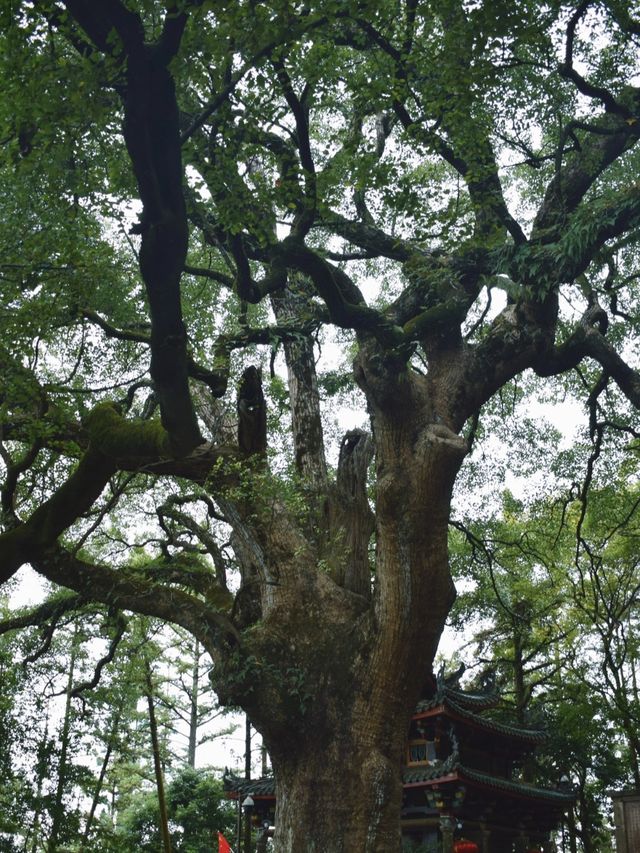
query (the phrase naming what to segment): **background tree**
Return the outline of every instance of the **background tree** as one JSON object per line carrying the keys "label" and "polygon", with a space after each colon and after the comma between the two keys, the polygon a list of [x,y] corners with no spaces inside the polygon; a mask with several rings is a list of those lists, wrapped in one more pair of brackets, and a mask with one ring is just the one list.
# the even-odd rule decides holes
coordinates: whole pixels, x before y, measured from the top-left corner
{"label": "background tree", "polygon": [[[476,679],[489,671],[497,676],[502,699],[523,724],[543,725],[550,737],[540,754],[537,772],[547,784],[556,784],[563,775],[577,787],[576,808],[566,829],[574,850],[609,850],[611,833],[608,790],[636,785],[636,740],[637,622],[638,568],[636,547],[638,502],[637,485],[629,480],[636,468],[636,439],[617,447],[607,463],[601,457],[597,441],[584,447],[590,461],[591,490],[573,482],[570,494],[563,493],[561,479],[557,478],[548,498],[517,501],[508,493],[495,517],[468,527],[460,520],[453,550],[454,576],[466,589],[455,604],[453,624],[465,629],[468,641],[463,655]],[[580,445],[574,445],[570,456],[580,455]]]}
{"label": "background tree", "polygon": [[26,730],[27,716],[22,708],[22,714],[17,700],[22,682],[20,670],[13,665],[17,642],[7,642],[3,636],[0,643],[0,680],[3,686],[0,702],[0,775],[3,781],[0,791],[0,849],[5,853],[11,853],[18,849],[14,842],[14,837],[27,821],[29,802],[29,789],[25,774],[18,769],[15,753],[20,750],[26,740]]}
{"label": "background tree", "polygon": [[[206,770],[183,767],[167,786],[167,801],[170,824],[172,830],[171,839],[172,849],[179,853],[208,853],[217,839],[217,832],[221,831],[228,837],[232,837],[235,823],[235,807],[223,798],[222,783]],[[132,800],[122,816],[115,841],[116,849],[129,850],[156,851],[161,848],[161,836],[159,830],[158,798],[151,792],[140,792]]]}
{"label": "background tree", "polygon": [[[226,829],[228,809],[213,807],[222,794],[213,770],[186,777],[184,748],[176,739],[175,696],[165,692],[171,671],[178,677],[180,669],[171,646],[176,634],[144,619],[123,620],[85,608],[83,612],[63,613],[64,596],[51,600],[58,608],[55,620],[39,629],[24,630],[18,639],[9,631],[1,636],[3,657],[3,775],[0,781],[0,797],[3,807],[0,839],[8,850],[137,850],[134,836],[153,817],[156,821],[152,834],[156,849],[162,839],[155,756],[160,769],[168,831],[173,849],[182,849],[191,837],[196,850],[211,842],[211,830]],[[3,628],[26,626],[35,614],[31,612],[3,621]],[[171,804],[174,783],[181,799]],[[157,748],[153,748],[153,721]],[[204,803],[211,794],[210,809]]]}
{"label": "background tree", "polygon": [[[454,597],[446,546],[455,479],[481,427],[485,405],[527,369],[547,378],[579,370],[580,393],[595,411],[610,403],[632,429],[640,386],[635,368],[637,227],[640,214],[637,174],[640,92],[636,87],[638,23],[622,2],[589,3],[348,2],[211,4],[197,0],[40,0],[5,8],[0,71],[3,85],[2,253],[2,515],[0,582],[29,562],[42,576],[88,600],[174,622],[195,636],[215,661],[215,684],[221,701],[243,706],[270,748],[278,799],[276,847],[280,850],[387,851],[399,849],[400,768],[407,725]],[[372,433],[351,429],[340,442],[335,472],[327,466],[320,394],[355,382]],[[175,494],[189,498],[172,519],[206,563],[175,545],[157,514]],[[318,382],[315,344],[343,344],[345,360]],[[287,378],[266,382],[266,348],[282,346]],[[289,405],[289,436],[277,440],[273,420]],[[130,546],[149,542],[155,556],[141,566]],[[230,381],[239,385],[235,406],[227,397]]]}
{"label": "background tree", "polygon": [[[7,825],[5,831],[17,849],[27,850],[58,849],[76,838],[82,819],[81,800],[92,792],[93,779],[87,758],[87,740],[90,726],[99,729],[99,712],[89,721],[88,709],[74,701],[72,692],[87,670],[79,625],[64,617],[59,596],[51,604],[58,615],[41,631],[24,632],[19,640],[2,635],[3,649],[11,653],[5,658],[3,685],[7,707],[15,709],[5,717],[6,727],[3,740],[7,765],[0,784],[0,796],[8,802],[3,812]],[[16,623],[16,618],[4,621],[4,626]],[[30,623],[17,617],[22,628]]]}
{"label": "background tree", "polygon": [[157,700],[166,712],[164,724],[175,739],[184,744],[184,757],[188,765],[195,769],[198,748],[218,738],[233,734],[237,727],[237,723],[229,720],[225,726],[220,725],[225,715],[225,709],[220,708],[211,685],[212,666],[210,657],[204,652],[199,643],[183,631],[174,628],[167,639],[163,658],[171,666],[157,695]]}

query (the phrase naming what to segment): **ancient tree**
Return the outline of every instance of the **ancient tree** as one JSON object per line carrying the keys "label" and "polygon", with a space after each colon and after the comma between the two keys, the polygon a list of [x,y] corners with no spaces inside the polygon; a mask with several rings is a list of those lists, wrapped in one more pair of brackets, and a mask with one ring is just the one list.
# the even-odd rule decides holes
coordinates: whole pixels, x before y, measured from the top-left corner
{"label": "ancient tree", "polygon": [[[633,366],[640,194],[637,180],[640,92],[636,85],[639,24],[624,1],[549,3],[442,0],[211,3],[204,0],[39,0],[14,4],[3,20],[2,311],[0,422],[3,464],[0,581],[6,582],[27,562],[51,583],[70,591],[23,617],[38,622],[88,601],[167,620],[188,630],[212,656],[220,700],[243,707],[266,740],[275,772],[278,802],[276,848],[280,851],[390,851],[399,849],[400,764],[407,723],[455,595],[448,568],[447,539],[453,484],[479,430],[485,404],[524,370],[549,378],[578,370],[592,415],[611,397],[628,416],[640,403],[640,375]],[[356,383],[371,426],[345,434],[334,471],[326,462],[322,414],[333,389]],[[318,340],[351,349],[352,373],[317,374]],[[133,555],[123,546],[152,514],[158,531]],[[291,412],[286,440],[275,434],[270,414],[279,404]],[[286,363],[285,369],[269,380],[269,351]],[[275,447],[290,448],[290,468],[280,463]]]}

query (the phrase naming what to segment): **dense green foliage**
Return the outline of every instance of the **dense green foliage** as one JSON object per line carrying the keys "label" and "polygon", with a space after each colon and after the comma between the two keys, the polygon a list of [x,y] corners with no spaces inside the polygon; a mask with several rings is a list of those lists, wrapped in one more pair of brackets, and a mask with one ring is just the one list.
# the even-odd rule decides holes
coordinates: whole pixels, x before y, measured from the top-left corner
{"label": "dense green foliage", "polygon": [[[246,709],[274,751],[274,766],[293,787],[305,747],[324,755],[340,727],[330,708],[350,707],[376,682],[368,712],[385,732],[384,712],[405,719],[416,697],[405,686],[417,668],[429,667],[452,600],[449,563],[460,590],[452,624],[475,632],[468,662],[480,682],[492,667],[518,720],[542,717],[555,737],[538,770],[549,781],[568,773],[580,791],[571,836],[587,852],[606,848],[605,790],[640,782],[637,519],[638,496],[640,148],[639,13],[626,0],[312,0],[165,0],[10,0],[0,10],[0,584],[29,564],[47,583],[39,604],[0,620],[0,838],[45,836],[53,849],[92,829],[111,844],[103,782],[83,763],[79,743],[85,733],[124,764],[143,748],[134,724],[141,696],[158,705],[160,692],[145,624],[125,612],[176,624],[214,661],[213,679],[223,702]],[[216,810],[201,810],[216,785],[186,771],[167,782],[174,849],[200,850]],[[160,837],[152,794],[121,804],[132,849],[158,849]],[[373,781],[355,784],[318,804],[337,850],[339,800],[362,795],[359,816],[376,809]],[[46,701],[17,702],[48,671],[68,705],[50,723]],[[567,441],[543,419],[553,403],[585,422]],[[371,850],[397,848],[398,828],[386,814]],[[388,742],[375,744],[379,766],[392,767],[401,749]],[[87,681],[87,719],[72,691],[79,672]],[[345,721],[350,754],[372,743]],[[297,794],[301,839],[316,816]],[[15,648],[34,659],[26,673],[14,664]],[[397,673],[375,671],[376,661],[397,660]],[[96,825],[90,827],[86,799],[96,801]]]}
{"label": "dense green foliage", "polygon": [[[2,683],[0,809],[0,850],[31,850],[50,845],[53,825],[58,821],[56,845],[65,850],[99,850],[114,853],[159,848],[158,798],[153,781],[148,713],[138,698],[145,693],[144,660],[154,659],[152,690],[161,736],[162,763],[168,774],[168,801],[174,850],[203,851],[217,830],[227,831],[231,806],[221,803],[220,772],[191,768],[189,750],[185,747],[192,715],[194,750],[217,733],[208,723],[218,712],[204,684],[187,705],[184,701],[182,684],[193,690],[194,660],[181,645],[185,638],[173,632],[162,634],[146,620],[129,627],[130,635],[119,643],[116,659],[108,660],[109,647],[121,626],[86,609],[83,615],[83,636],[63,619],[58,625],[52,646],[36,631],[0,637],[0,651]],[[66,707],[60,696],[71,689],[71,700]],[[66,729],[68,744],[62,759]]]}
{"label": "dense green foliage", "polygon": [[[227,801],[222,800],[221,782],[205,772],[186,768],[171,780],[167,790],[169,814],[172,831],[172,849],[180,853],[209,853],[217,841],[217,832],[221,830],[227,837],[232,838],[234,828],[235,808]],[[158,807],[157,798],[152,792],[133,797],[122,817],[117,834],[116,849],[156,852],[160,847],[161,842],[158,826]]]}

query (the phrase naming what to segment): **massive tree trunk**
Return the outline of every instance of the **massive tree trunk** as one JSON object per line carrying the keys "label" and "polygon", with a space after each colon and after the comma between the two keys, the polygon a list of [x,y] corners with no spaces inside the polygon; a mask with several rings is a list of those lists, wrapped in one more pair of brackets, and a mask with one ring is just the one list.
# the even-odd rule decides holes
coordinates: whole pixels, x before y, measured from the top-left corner
{"label": "massive tree trunk", "polygon": [[[243,522],[260,544],[273,584],[265,585],[260,599],[261,619],[253,625],[241,654],[236,651],[221,662],[215,674],[217,689],[224,699],[240,702],[264,737],[271,756],[277,785],[276,848],[283,853],[369,851],[388,852],[400,849],[401,770],[408,723],[437,647],[438,640],[454,595],[447,560],[447,530],[452,487],[467,444],[441,419],[434,423],[431,393],[425,378],[406,370],[382,378],[374,373],[364,354],[357,368],[357,378],[368,398],[372,418],[376,468],[375,561],[362,566],[371,532],[371,518],[362,466],[353,461],[358,445],[370,442],[365,434],[354,434],[348,450],[344,447],[335,487],[328,489],[327,502],[338,502],[342,513],[330,513],[329,536],[337,539],[343,549],[317,548],[297,534],[284,505],[270,506],[269,523],[261,523],[254,510]],[[318,566],[318,553],[323,553],[323,567]],[[397,405],[399,392],[405,397],[402,405]]]}

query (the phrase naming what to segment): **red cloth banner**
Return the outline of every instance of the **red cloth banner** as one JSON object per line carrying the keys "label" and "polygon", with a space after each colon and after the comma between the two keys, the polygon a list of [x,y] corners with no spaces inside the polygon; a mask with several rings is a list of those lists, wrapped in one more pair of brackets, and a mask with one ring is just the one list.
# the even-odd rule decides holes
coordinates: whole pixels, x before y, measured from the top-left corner
{"label": "red cloth banner", "polygon": [[233,852],[228,842],[222,833],[218,831],[218,853],[233,853]]}

